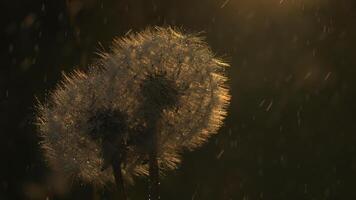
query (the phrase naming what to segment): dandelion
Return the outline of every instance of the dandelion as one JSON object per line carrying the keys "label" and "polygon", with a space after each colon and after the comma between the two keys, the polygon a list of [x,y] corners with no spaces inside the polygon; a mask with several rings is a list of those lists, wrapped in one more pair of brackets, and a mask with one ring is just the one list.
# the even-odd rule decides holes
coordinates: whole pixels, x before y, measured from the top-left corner
{"label": "dandelion", "polygon": [[99,61],[85,72],[76,71],[69,75],[64,75],[62,83],[58,85],[50,95],[47,103],[39,105],[37,121],[42,140],[41,145],[50,166],[68,175],[96,185],[103,185],[108,182],[118,182],[123,186],[123,182],[132,182],[134,176],[150,176],[152,199],[158,199],[158,178],[164,171],[175,169],[181,160],[180,152],[185,149],[193,150],[203,144],[211,135],[216,133],[226,114],[226,107],[230,98],[223,69],[228,65],[215,57],[211,50],[204,41],[195,34],[183,34],[177,30],[170,28],[161,28],[157,27],[147,29],[140,33],[133,33],[124,38],[114,40],[111,51],[102,53]]}

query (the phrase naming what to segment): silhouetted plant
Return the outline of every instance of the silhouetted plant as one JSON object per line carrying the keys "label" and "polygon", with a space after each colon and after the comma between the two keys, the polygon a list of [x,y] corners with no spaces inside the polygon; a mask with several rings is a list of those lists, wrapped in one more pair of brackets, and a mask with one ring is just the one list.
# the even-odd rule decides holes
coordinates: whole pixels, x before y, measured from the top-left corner
{"label": "silhouetted plant", "polygon": [[38,105],[38,125],[42,139],[41,144],[49,164],[55,169],[61,171],[70,176],[77,177],[84,181],[99,185],[116,181],[125,199],[124,183],[131,182],[134,176],[149,175],[150,179],[150,194],[152,199],[158,199],[159,171],[175,169],[181,160],[180,153],[183,149],[192,150],[202,144],[219,128],[226,113],[225,108],[229,101],[228,89],[225,84],[224,67],[229,66],[216,58],[207,45],[195,34],[184,34],[171,28],[161,28],[147,29],[140,33],[131,34],[126,37],[114,40],[111,52],[100,54],[101,58],[98,63],[90,67],[87,72],[76,71],[69,75],[64,75],[64,80],[50,95],[47,103]]}

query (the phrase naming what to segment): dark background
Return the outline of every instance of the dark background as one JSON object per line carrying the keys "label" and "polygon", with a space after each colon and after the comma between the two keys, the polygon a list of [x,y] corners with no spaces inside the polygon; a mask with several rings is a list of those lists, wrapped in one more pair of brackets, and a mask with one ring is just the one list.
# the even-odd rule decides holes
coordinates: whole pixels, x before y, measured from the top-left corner
{"label": "dark background", "polygon": [[[355,125],[356,27],[356,3],[352,0],[145,0],[1,0],[0,7],[1,42],[0,69],[0,199],[85,199],[112,198],[118,195],[109,186],[102,190],[76,182],[68,183],[67,187],[54,185],[51,171],[44,162],[38,144],[39,140],[33,122],[35,97],[42,100],[60,79],[62,71],[68,72],[76,68],[83,69],[96,58],[95,52],[108,48],[113,37],[122,36],[130,30],[139,31],[150,25],[170,25],[180,27],[192,32],[201,31],[217,55],[223,56],[231,65],[228,71],[232,100],[225,126],[208,143],[198,150],[184,153],[184,161],[178,170],[167,173],[161,184],[162,199],[245,200],[269,199],[294,200],[356,199],[356,129]],[[128,189],[131,199],[148,199],[146,179],[138,178],[136,184]]]}

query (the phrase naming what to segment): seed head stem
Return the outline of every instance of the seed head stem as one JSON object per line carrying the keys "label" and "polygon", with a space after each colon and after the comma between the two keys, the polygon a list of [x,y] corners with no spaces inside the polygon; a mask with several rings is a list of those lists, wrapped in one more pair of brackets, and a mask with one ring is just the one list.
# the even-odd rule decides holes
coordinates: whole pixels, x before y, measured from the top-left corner
{"label": "seed head stem", "polygon": [[122,172],[121,169],[121,158],[114,158],[112,161],[112,167],[114,175],[117,188],[120,194],[120,199],[125,200],[127,200],[127,197],[125,185],[123,178]]}
{"label": "seed head stem", "polygon": [[149,153],[149,185],[150,190],[149,193],[151,198],[149,199],[152,200],[156,200],[160,199],[159,192],[159,168],[157,156],[157,135],[156,131],[152,131],[151,136],[152,134],[152,144],[151,149]]}

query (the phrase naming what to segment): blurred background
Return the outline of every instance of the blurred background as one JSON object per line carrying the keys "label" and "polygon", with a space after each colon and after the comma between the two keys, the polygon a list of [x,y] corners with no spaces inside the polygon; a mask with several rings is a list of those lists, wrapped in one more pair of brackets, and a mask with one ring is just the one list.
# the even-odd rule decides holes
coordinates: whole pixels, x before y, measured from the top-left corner
{"label": "blurred background", "polygon": [[[189,32],[202,32],[211,48],[231,64],[228,73],[232,99],[225,125],[208,143],[198,150],[184,153],[184,161],[178,170],[168,172],[161,182],[161,199],[180,200],[184,199],[201,200],[297,200],[356,199],[356,105],[356,47],[356,2],[352,0],[55,0],[1,0],[0,7],[0,42],[0,199],[111,199],[117,197],[115,190],[111,192],[112,186],[100,189],[78,182],[62,183],[58,177],[54,177],[44,161],[39,146],[39,141],[33,121],[36,98],[42,100],[61,78],[61,73],[85,68],[97,58],[95,52],[108,49],[112,38],[122,36],[131,31],[139,31],[148,26],[160,25],[181,27]],[[129,188],[129,196],[133,199],[148,199],[146,179],[138,178],[135,185]]]}

